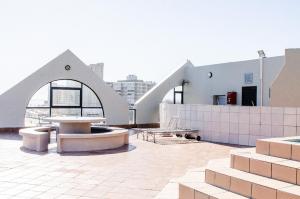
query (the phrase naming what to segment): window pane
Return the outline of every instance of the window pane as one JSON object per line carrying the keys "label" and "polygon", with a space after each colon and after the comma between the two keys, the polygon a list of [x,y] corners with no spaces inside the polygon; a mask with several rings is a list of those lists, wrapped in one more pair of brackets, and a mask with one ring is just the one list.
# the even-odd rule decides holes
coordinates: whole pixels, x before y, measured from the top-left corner
{"label": "window pane", "polygon": [[180,94],[175,94],[175,104],[181,104],[182,95]]}
{"label": "window pane", "polygon": [[87,86],[83,85],[82,96],[83,94],[83,102],[82,106],[85,107],[101,107],[101,105],[97,97],[93,91],[89,88]]}
{"label": "window pane", "polygon": [[175,86],[175,91],[182,91],[182,86],[177,86],[176,88]]}
{"label": "window pane", "polygon": [[52,108],[51,113],[51,114],[53,117],[58,116],[81,116],[81,109],[79,108]]}
{"label": "window pane", "polygon": [[77,82],[78,81],[68,80],[56,80],[58,81],[53,81],[52,83],[52,87],[74,87],[79,88],[81,87],[81,83]]}
{"label": "window pane", "polygon": [[174,92],[172,88],[164,97],[162,101],[163,103],[167,103],[172,104],[174,99],[173,100],[174,96]]}
{"label": "window pane", "polygon": [[51,116],[50,115],[50,109],[46,108],[40,109],[32,109],[28,108],[27,110],[26,108],[25,121],[25,126],[39,126],[43,124],[48,124],[48,122],[44,122],[42,119],[42,118]]}
{"label": "window pane", "polygon": [[135,120],[135,110],[129,110],[129,124],[134,124]]}
{"label": "window pane", "polygon": [[80,106],[80,90],[67,90],[53,89],[53,94],[52,98],[53,102],[53,106]]}
{"label": "window pane", "polygon": [[[81,83],[71,80],[59,80],[48,84],[37,91],[37,93],[32,96],[28,105],[28,109],[26,111],[25,122],[26,126],[38,126],[47,123],[42,120],[43,117],[49,117],[51,112],[51,116],[81,116],[81,103],[83,108],[82,113],[83,116],[94,116],[103,117],[103,112],[101,106],[101,104],[96,95],[90,88],[86,86]],[[50,102],[50,85],[52,86],[52,104]],[[63,106],[65,108],[60,108],[59,106]],[[58,88],[53,88],[54,87],[60,87]],[[50,111],[51,104],[52,106]],[[98,107],[100,108],[93,108]]]}
{"label": "window pane", "polygon": [[49,100],[50,84],[47,84],[38,90],[32,97],[29,102],[28,107],[49,107],[50,105]]}
{"label": "window pane", "polygon": [[83,116],[90,117],[103,117],[103,113],[101,108],[84,108],[82,109],[83,113]]}

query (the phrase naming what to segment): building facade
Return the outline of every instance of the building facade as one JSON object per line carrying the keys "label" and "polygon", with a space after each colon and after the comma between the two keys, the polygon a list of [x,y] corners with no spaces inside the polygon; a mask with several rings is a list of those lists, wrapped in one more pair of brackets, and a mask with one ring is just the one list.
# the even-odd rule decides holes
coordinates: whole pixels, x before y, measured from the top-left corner
{"label": "building facade", "polygon": [[135,103],[135,107],[136,111],[138,124],[155,123],[159,122],[159,105],[162,101],[165,95],[172,89],[181,85],[182,88],[180,92],[184,104],[191,104],[226,105],[228,100],[228,93],[235,93],[235,103],[230,105],[255,106],[300,107],[300,91],[299,87],[300,83],[300,49],[285,49],[285,56],[269,57],[262,56],[258,59],[202,66],[195,66],[189,61],[178,68]]}
{"label": "building facade", "polygon": [[133,74],[126,76],[126,80],[119,80],[116,82],[106,82],[106,84],[113,88],[117,93],[125,98],[126,98],[127,102],[128,102],[129,108],[132,108],[135,102],[139,99],[155,85],[155,83],[156,82],[139,80],[136,75],[131,75]]}
{"label": "building facade", "polygon": [[95,116],[102,116],[106,118],[106,123],[110,125],[121,125],[128,124],[128,107],[126,101],[111,89],[100,77],[94,70],[90,68],[68,49],[63,53],[20,82],[10,89],[0,95],[0,128],[5,128],[24,127],[26,119],[34,119],[38,117],[64,115]]}
{"label": "building facade", "polygon": [[104,63],[98,63],[94,64],[92,64],[88,65],[89,69],[90,67],[92,71],[102,80],[103,80],[104,67]]}

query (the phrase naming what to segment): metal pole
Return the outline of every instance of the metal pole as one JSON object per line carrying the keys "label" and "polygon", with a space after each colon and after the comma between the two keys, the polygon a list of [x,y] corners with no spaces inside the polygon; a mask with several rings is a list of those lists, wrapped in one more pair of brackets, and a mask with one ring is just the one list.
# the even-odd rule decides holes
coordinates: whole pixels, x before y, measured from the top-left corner
{"label": "metal pole", "polygon": [[260,106],[263,106],[263,69],[264,59],[266,56],[263,50],[258,50],[258,52],[260,60],[259,59],[260,63]]}
{"label": "metal pole", "polygon": [[173,103],[176,104],[176,92],[174,87],[173,98]]}
{"label": "metal pole", "polygon": [[260,106],[263,106],[263,61],[264,57],[260,57]]}
{"label": "metal pole", "polygon": [[182,84],[182,88],[181,99],[181,104],[184,104],[184,84],[185,84],[183,80]]}

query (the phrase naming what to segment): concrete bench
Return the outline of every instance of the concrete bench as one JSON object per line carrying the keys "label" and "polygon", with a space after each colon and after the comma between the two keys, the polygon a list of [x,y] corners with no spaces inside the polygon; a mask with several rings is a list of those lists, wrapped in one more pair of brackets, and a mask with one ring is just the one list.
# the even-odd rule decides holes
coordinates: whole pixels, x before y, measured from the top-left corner
{"label": "concrete bench", "polygon": [[111,132],[101,133],[75,134],[64,134],[60,133],[58,134],[57,145],[57,152],[61,153],[66,152],[79,152],[96,151],[110,149],[118,148],[129,143],[129,137],[128,130],[126,129],[113,129]]}
{"label": "concrete bench", "polygon": [[48,144],[50,140],[50,133],[52,129],[51,127],[37,127],[33,128],[29,128],[21,129],[20,128],[19,133],[23,138],[23,147],[24,147],[31,150],[40,152],[49,150],[48,149]]}

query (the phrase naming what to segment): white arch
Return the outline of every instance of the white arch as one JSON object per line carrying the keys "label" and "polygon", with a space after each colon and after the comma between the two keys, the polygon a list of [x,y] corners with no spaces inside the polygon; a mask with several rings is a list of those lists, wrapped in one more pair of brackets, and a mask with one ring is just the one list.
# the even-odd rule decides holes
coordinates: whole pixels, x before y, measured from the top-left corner
{"label": "white arch", "polygon": [[[32,74],[4,93],[0,97],[0,127],[23,127],[26,107],[34,93],[49,82],[61,79],[72,79],[81,82],[91,88],[97,94],[101,101],[104,109],[108,124],[128,124],[128,106],[126,101],[111,88],[105,85],[105,82],[102,80],[89,68],[75,55],[69,50],[68,50],[63,53]],[[65,70],[65,65],[70,65],[72,70]]]}
{"label": "white arch", "polygon": [[181,85],[183,80],[184,80],[185,74],[185,69],[188,67],[193,67],[193,64],[189,61],[188,60],[185,64],[177,69],[167,77],[149,91],[141,98],[135,103],[136,115],[136,120],[137,124],[159,123],[159,105],[162,101],[164,97],[171,89]]}

